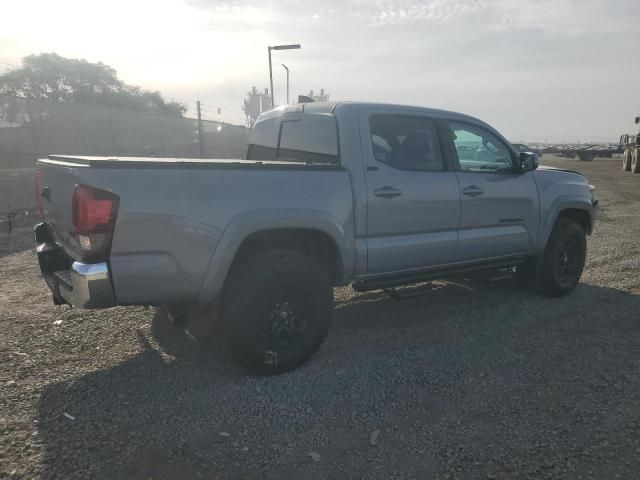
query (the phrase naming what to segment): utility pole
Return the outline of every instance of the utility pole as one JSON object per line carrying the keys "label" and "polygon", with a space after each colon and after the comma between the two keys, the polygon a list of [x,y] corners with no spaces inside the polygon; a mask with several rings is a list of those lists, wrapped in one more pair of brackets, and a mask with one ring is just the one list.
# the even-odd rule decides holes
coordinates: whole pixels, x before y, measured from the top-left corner
{"label": "utility pole", "polygon": [[201,103],[198,99],[197,104],[197,114],[198,130],[199,150],[200,154],[200,158],[204,158],[204,154],[203,131],[202,125],[201,108]]}
{"label": "utility pole", "polygon": [[284,64],[282,64],[283,67],[286,71],[286,79],[287,77],[286,84],[286,94],[287,104],[288,106],[290,102],[289,97],[289,68]]}
{"label": "utility pole", "polygon": [[269,74],[270,78],[270,88],[271,98],[272,106],[271,104],[272,109],[275,108],[274,98],[273,87],[273,82],[272,65],[271,52],[272,48],[270,45],[268,48]]}

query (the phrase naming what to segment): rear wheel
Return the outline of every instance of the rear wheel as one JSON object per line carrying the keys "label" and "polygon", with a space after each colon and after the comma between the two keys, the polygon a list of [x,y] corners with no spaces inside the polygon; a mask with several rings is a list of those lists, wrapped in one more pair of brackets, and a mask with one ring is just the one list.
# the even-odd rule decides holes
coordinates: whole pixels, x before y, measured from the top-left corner
{"label": "rear wheel", "polygon": [[586,257],[586,234],[584,229],[577,221],[566,218],[559,218],[554,227],[544,252],[541,264],[536,276],[536,289],[542,293],[552,296],[560,296],[570,293],[577,285],[583,270]]}
{"label": "rear wheel", "polygon": [[260,253],[244,260],[234,267],[225,286],[222,302],[222,317],[228,344],[231,352],[243,366],[255,373],[263,375],[273,375],[291,370],[305,363],[320,347],[326,337],[332,314],[333,292],[328,273],[310,257],[286,250],[273,250]]}
{"label": "rear wheel", "polygon": [[638,157],[638,148],[634,148],[632,151],[631,158],[631,171],[634,173],[640,173],[640,160]]}
{"label": "rear wheel", "polygon": [[625,149],[623,156],[623,160],[622,165],[623,171],[630,171],[631,169],[631,150],[629,149]]}

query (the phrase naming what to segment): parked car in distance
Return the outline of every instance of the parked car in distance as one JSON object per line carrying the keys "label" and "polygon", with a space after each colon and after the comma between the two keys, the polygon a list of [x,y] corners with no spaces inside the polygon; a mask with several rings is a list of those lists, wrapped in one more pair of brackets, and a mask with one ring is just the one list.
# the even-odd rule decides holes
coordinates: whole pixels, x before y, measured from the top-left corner
{"label": "parked car in distance", "polygon": [[543,152],[540,148],[531,147],[525,144],[517,143],[513,143],[512,145],[518,153],[522,153],[529,152],[534,153],[539,156],[537,157],[541,157],[543,156]]}
{"label": "parked car in distance", "polygon": [[351,284],[360,291],[399,286],[471,271],[515,267],[522,281],[543,293],[556,296],[570,293],[579,281],[586,257],[586,236],[592,232],[598,209],[592,187],[580,173],[538,166],[536,155],[518,152],[502,135],[486,123],[467,115],[425,108],[357,102],[307,104],[278,108],[261,115],[251,133],[246,158],[218,160],[72,156],[53,155],[38,161],[37,196],[44,220],[34,230],[40,268],[57,304],[69,304],[83,308],[105,308],[117,305],[166,305],[173,319],[204,338],[220,325],[233,354],[245,367],[258,374],[278,374],[302,365],[319,349],[327,334],[332,314],[333,287]]}

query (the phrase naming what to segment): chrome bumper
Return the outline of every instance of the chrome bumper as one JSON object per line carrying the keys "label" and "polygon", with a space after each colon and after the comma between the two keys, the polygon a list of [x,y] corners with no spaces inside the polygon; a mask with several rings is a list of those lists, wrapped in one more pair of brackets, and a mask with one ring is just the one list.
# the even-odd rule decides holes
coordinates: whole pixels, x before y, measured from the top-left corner
{"label": "chrome bumper", "polygon": [[46,224],[38,224],[34,230],[34,236],[37,244],[36,249],[39,263],[42,274],[53,295],[54,304],[69,304],[79,308],[103,308],[115,306],[116,302],[110,278],[107,262],[95,263],[84,263],[71,259],[60,246],[55,243],[49,232]]}
{"label": "chrome bumper", "polygon": [[59,290],[60,296],[70,304],[80,308],[103,308],[115,305],[115,301],[107,264],[105,262],[93,264],[87,264],[75,261],[69,270],[54,273],[59,280]]}

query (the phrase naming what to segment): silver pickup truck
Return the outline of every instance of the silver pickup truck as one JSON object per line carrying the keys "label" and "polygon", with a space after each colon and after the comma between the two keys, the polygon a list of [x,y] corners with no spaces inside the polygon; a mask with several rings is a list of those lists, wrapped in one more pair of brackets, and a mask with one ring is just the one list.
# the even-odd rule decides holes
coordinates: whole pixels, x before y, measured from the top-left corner
{"label": "silver pickup truck", "polygon": [[41,270],[56,303],[86,308],[104,308],[116,305],[166,305],[173,320],[204,335],[220,325],[233,354],[249,369],[262,375],[288,371],[307,361],[319,348],[327,333],[332,313],[332,286],[352,284],[357,291],[387,288],[478,270],[514,268],[523,281],[545,294],[564,295],[577,285],[585,262],[587,234],[591,234],[599,207],[591,185],[577,172],[540,167],[534,153],[517,153],[506,139],[486,123],[466,115],[432,109],[364,103],[311,103],[276,109],[262,115],[253,128],[245,160],[215,160],[54,156],[38,161],[37,196],[44,222],[36,226],[34,233]]}

